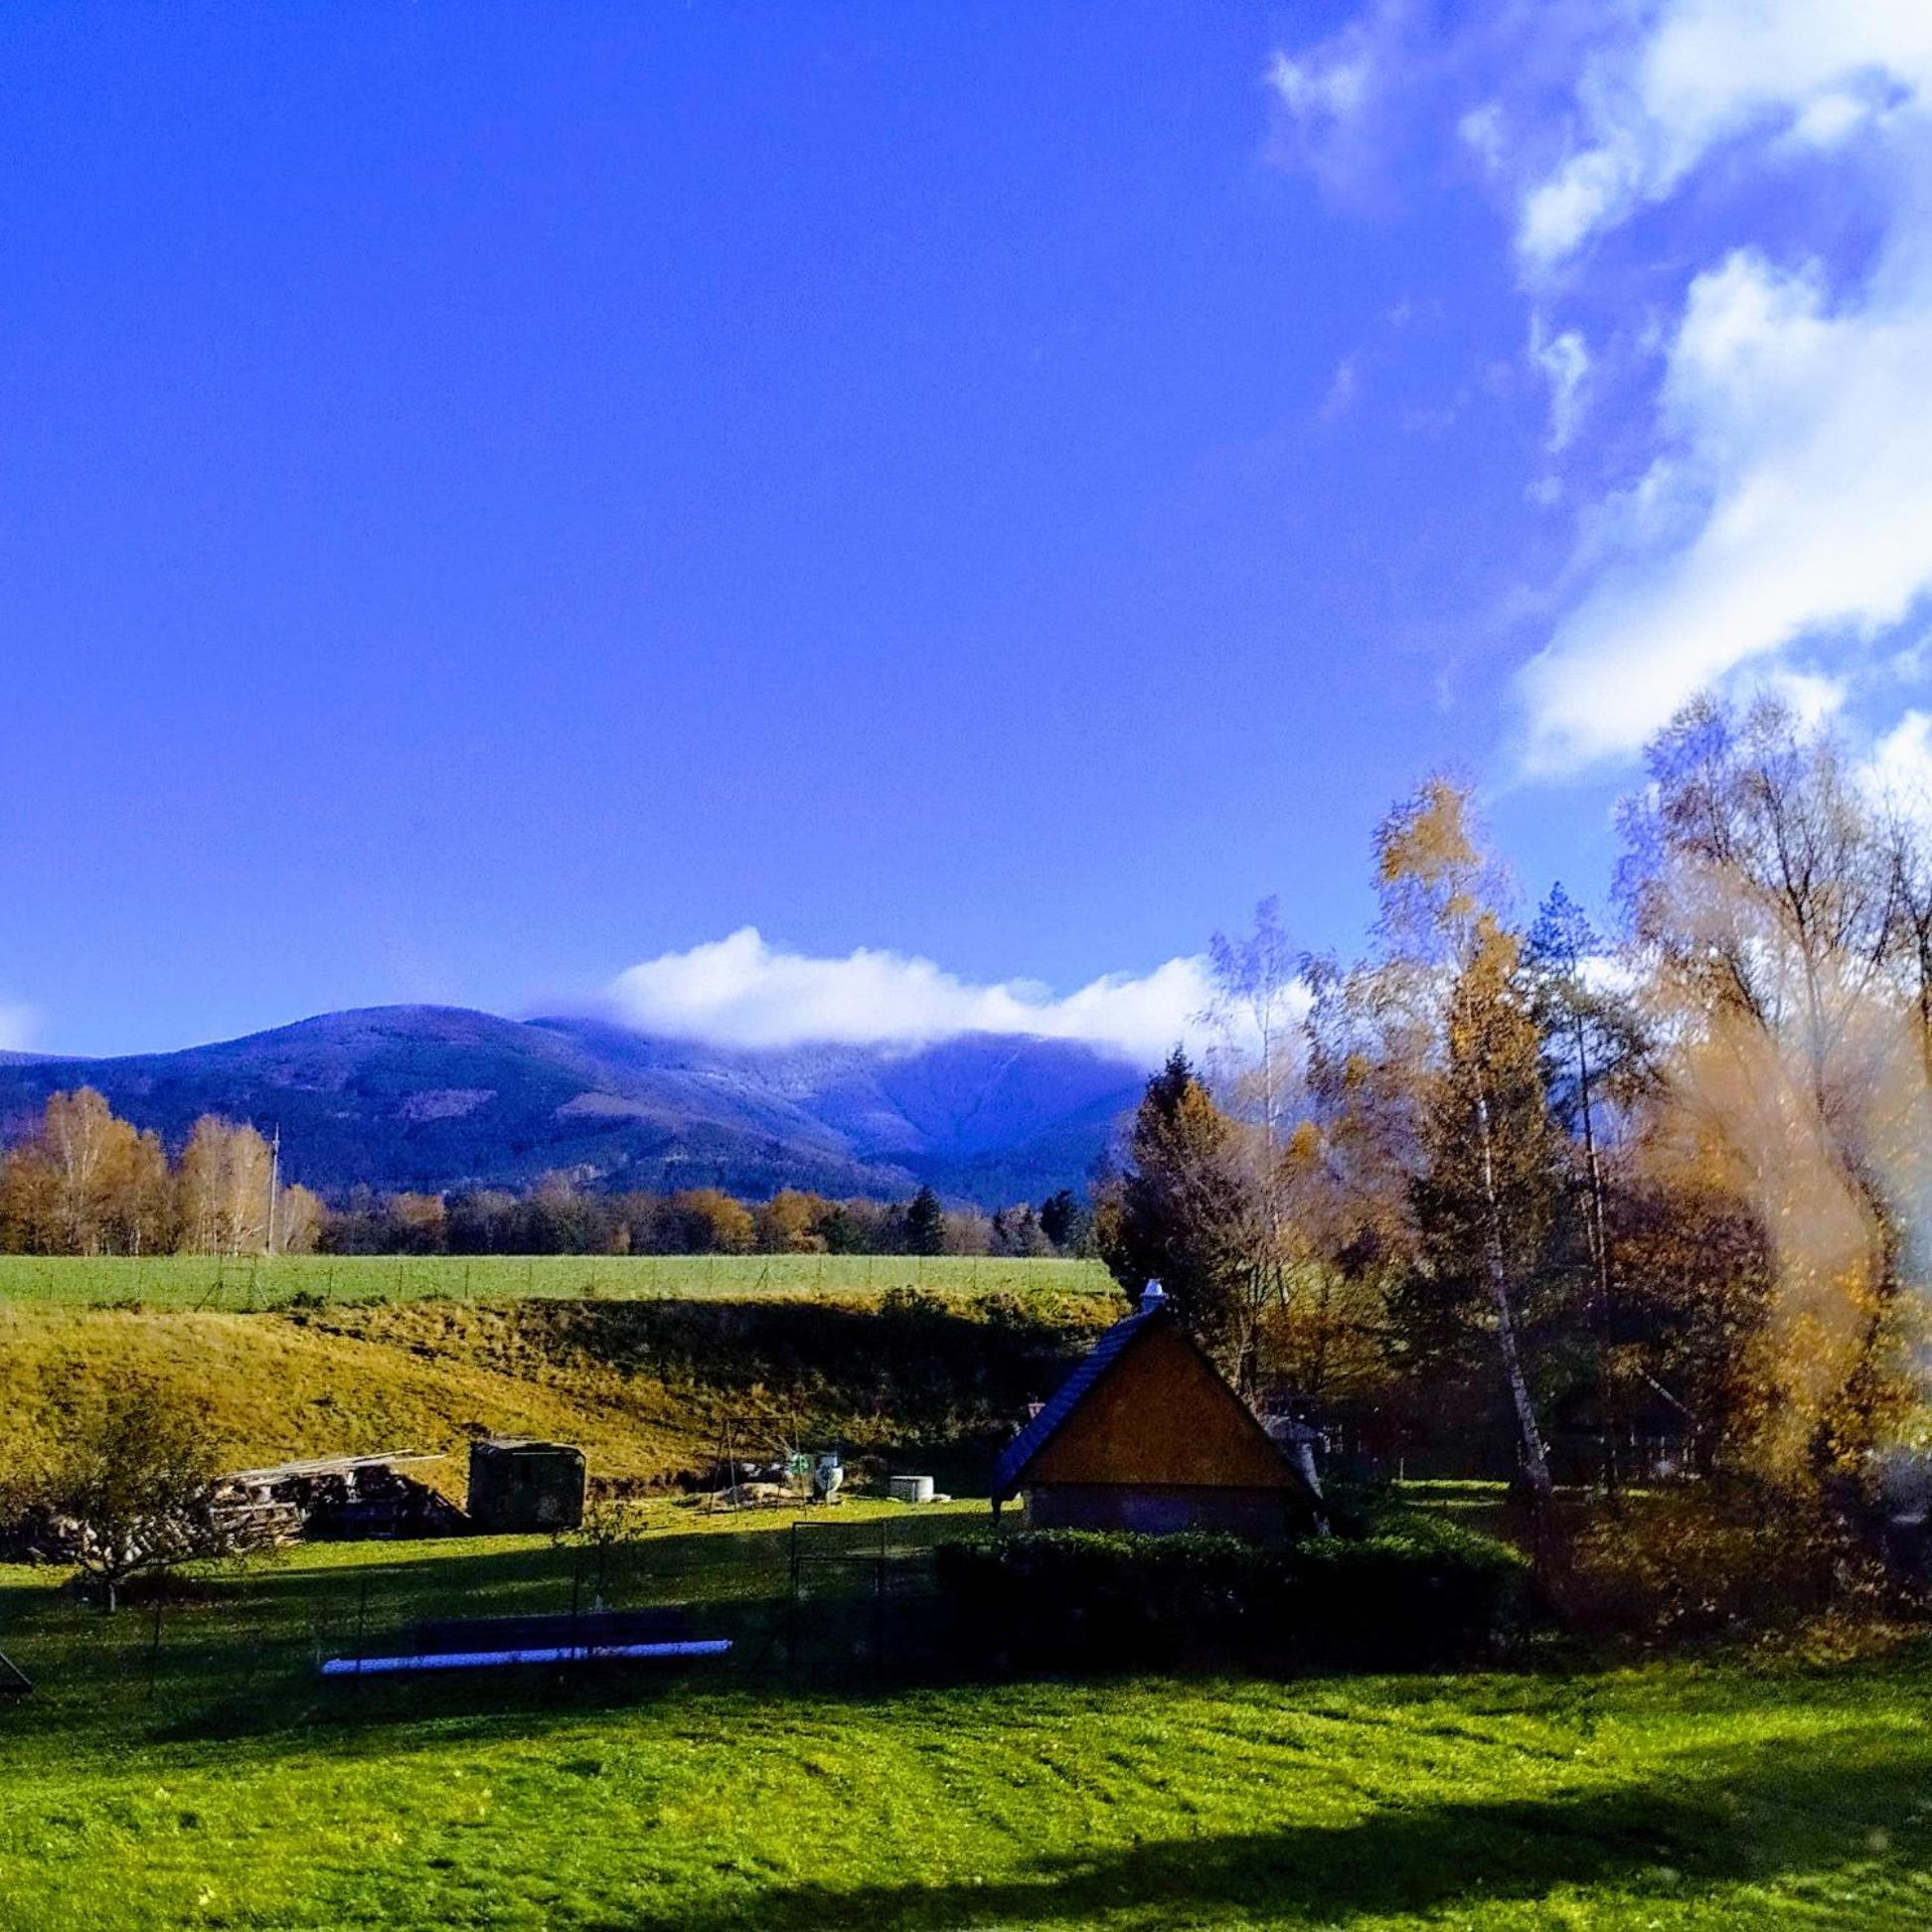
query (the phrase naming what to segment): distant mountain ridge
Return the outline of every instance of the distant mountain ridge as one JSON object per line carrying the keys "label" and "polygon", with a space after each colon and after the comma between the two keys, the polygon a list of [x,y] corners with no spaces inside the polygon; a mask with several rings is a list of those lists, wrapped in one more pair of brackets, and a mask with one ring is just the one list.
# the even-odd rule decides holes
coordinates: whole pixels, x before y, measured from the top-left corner
{"label": "distant mountain ridge", "polygon": [[1144,1077],[1133,1062],[1074,1042],[975,1034],[920,1046],[823,1046],[743,1050],[630,1032],[604,1020],[560,1017],[518,1022],[459,1007],[400,1006],[331,1013],[257,1035],[170,1052],[109,1058],[0,1056],[0,1124],[9,1139],[27,1129],[51,1092],[89,1083],[120,1113],[177,1147],[199,1115],[212,1111],[281,1131],[285,1175],[335,1197],[361,1183],[383,1190],[527,1186],[549,1171],[566,1170],[589,1186],[662,1190],[712,1184],[756,1197],[790,1185],[838,1195],[901,1196],[925,1182],[947,1196],[994,1205],[1082,1185]]}

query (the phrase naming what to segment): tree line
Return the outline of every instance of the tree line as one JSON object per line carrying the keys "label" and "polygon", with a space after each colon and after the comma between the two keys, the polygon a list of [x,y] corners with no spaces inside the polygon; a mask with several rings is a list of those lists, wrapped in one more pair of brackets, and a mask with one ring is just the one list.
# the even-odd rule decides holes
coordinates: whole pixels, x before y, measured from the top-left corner
{"label": "tree line", "polygon": [[1370,948],[1354,960],[1297,952],[1273,903],[1212,954],[1224,1047],[1194,1061],[1179,1051],[1150,1083],[1095,1208],[1095,1242],[1123,1284],[1159,1276],[1188,1321],[1241,1383],[1326,1412],[1372,1413],[1397,1440],[1486,1431],[1509,1440],[1521,1490],[1547,1512],[1553,1432],[1591,1436],[1612,1493],[1632,1430],[1673,1438],[1706,1485],[1840,1525],[1872,1508],[1899,1447],[1924,1435],[1925,1291],[1932,1285],[1932,862],[1925,810],[1873,795],[1842,744],[1771,700],[1740,708],[1705,697],[1688,706],[1648,747],[1648,782],[1621,808],[1621,857],[1602,929],[1558,885],[1527,917],[1482,836],[1467,786],[1435,776],[1386,816],[1372,843],[1377,914]]}
{"label": "tree line", "polygon": [[10,1147],[0,1165],[0,1252],[80,1256],[313,1251],[328,1215],[320,1197],[303,1186],[278,1186],[274,1150],[255,1128],[210,1115],[198,1120],[173,1162],[157,1134],[119,1119],[99,1093],[86,1087],[51,1096],[36,1127]]}
{"label": "tree line", "polygon": [[929,1186],[898,1202],[861,1198],[833,1199],[805,1190],[783,1189],[764,1200],[745,1200],[720,1188],[702,1187],[664,1194],[586,1190],[565,1177],[552,1177],[528,1192],[489,1190],[450,1194],[352,1192],[340,1208],[324,1208],[318,1239],[322,1251],[343,1254],[847,1254],[983,1255],[1050,1258],[1088,1253],[1090,1216],[1071,1191],[992,1211],[943,1203]]}
{"label": "tree line", "polygon": [[74,1256],[134,1256],[166,1253],[503,1254],[638,1254],[836,1253],[1052,1257],[1087,1252],[1089,1216],[1071,1191],[991,1211],[943,1204],[929,1187],[903,1201],[836,1200],[793,1188],[753,1201],[709,1186],[667,1194],[596,1192],[555,1175],[527,1192],[380,1193],[361,1187],[333,1205],[306,1187],[279,1183],[273,1149],[254,1127],[211,1116],[199,1120],[173,1162],[158,1135],[118,1118],[98,1091],[83,1088],[51,1096],[38,1123],[0,1159],[0,1252]]}

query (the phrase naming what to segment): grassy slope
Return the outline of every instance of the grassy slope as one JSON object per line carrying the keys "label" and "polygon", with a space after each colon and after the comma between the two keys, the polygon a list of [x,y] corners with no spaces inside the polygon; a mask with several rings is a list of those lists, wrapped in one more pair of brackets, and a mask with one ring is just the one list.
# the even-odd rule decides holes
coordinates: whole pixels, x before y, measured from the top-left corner
{"label": "grassy slope", "polygon": [[[557,1688],[526,1680],[354,1687],[325,1695],[309,1674],[313,1623],[333,1603],[337,1644],[367,1575],[385,1622],[457,1601],[488,1609],[559,1602],[572,1556],[527,1541],[309,1550],[237,1586],[228,1602],[172,1614],[150,1677],[143,1619],[103,1620],[57,1599],[44,1578],[0,1570],[0,1636],[43,1680],[36,1696],[0,1714],[0,1927],[529,1927],[712,1932],[712,1928],[1119,1926],[1916,1926],[1931,1918],[1926,1651],[1824,1669],[1675,1663],[1601,1674],[931,1687],[862,1694],[748,1670]],[[710,1533],[665,1530],[642,1542],[638,1596],[723,1598],[707,1624],[755,1634],[759,1612],[731,1626],[731,1599],[766,1596],[783,1572],[783,1537],[760,1526]]]}
{"label": "grassy slope", "polygon": [[1045,1394],[1119,1304],[1086,1297],[1032,1297],[1023,1310],[988,1302],[898,1304],[810,1298],[497,1303],[405,1302],[245,1315],[187,1309],[126,1310],[0,1304],[0,1425],[10,1457],[33,1456],[60,1431],[64,1412],[93,1402],[108,1375],[132,1369],[178,1387],[210,1413],[238,1467],[306,1454],[460,1449],[475,1430],[556,1436],[584,1445],[595,1473],[648,1479],[706,1463],[722,1413],[762,1414],[861,1449],[898,1444],[935,1449],[1009,1427],[1030,1396]]}

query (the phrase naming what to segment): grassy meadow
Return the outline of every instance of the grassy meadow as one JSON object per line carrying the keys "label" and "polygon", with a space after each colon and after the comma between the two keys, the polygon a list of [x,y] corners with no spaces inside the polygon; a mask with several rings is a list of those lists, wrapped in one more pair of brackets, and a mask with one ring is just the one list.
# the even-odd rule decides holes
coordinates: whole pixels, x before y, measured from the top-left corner
{"label": "grassy meadow", "polygon": [[[1909,1927],[1932,1919],[1932,1732],[1924,1723],[1932,1657],[1922,1646],[1850,1662],[1710,1660],[1450,1676],[985,1684],[818,1669],[868,1629],[875,1565],[830,1566],[797,1669],[771,1638],[787,1594],[787,1524],[652,1505],[611,1600],[692,1603],[699,1629],[739,1639],[730,1661],[684,1671],[321,1684],[313,1661],[422,1613],[565,1608],[586,1558],[536,1539],[310,1547],[209,1585],[205,1602],[109,1619],[73,1604],[44,1572],[0,1569],[0,1641],[39,1681],[32,1696],[0,1703],[0,1927],[598,1928],[600,1932],[1005,1927]],[[859,1503],[813,1533],[869,1549],[884,1520],[900,1604],[924,1542],[983,1525],[981,1510],[915,1514]]]}
{"label": "grassy meadow", "polygon": [[170,1256],[81,1258],[0,1255],[0,1304],[132,1305],[252,1312],[300,1301],[353,1302],[446,1298],[475,1301],[539,1298],[743,1297],[770,1294],[883,1295],[896,1288],[965,1296],[1107,1293],[1112,1282],[1098,1262],[969,1256],[779,1254],[677,1256]]}
{"label": "grassy meadow", "polygon": [[467,1442],[477,1433],[536,1434],[580,1443],[596,1476],[653,1483],[708,1468],[724,1418],[735,1418],[749,1454],[775,1435],[867,1453],[917,1452],[950,1487],[982,1488],[989,1454],[1032,1398],[1046,1395],[1120,1306],[1113,1295],[945,1296],[802,1295],[378,1299],[238,1309],[0,1300],[0,1452],[14,1466],[45,1451],[121,1376],[135,1375],[173,1391],[207,1416],[232,1467],[261,1466],[297,1456],[414,1450],[446,1455],[422,1473],[459,1496]]}
{"label": "grassy meadow", "polygon": [[[0,1928],[581,1928],[581,1932],[1055,1927],[1910,1927],[1932,1921],[1932,1645],[1833,1661],[1739,1656],[1407,1677],[967,1682],[953,1668],[931,1588],[931,1543],[988,1529],[983,1502],[912,1511],[863,1500],[814,1516],[794,1611],[789,1513],[715,1514],[660,1489],[635,1507],[635,1538],[614,1552],[530,1537],[308,1546],[195,1579],[191,1599],[106,1617],[74,1601],[58,1571],[0,1566],[0,1646],[36,1680],[32,1695],[0,1699]],[[444,1486],[459,1494],[464,1443],[480,1427],[582,1442],[596,1474],[650,1483],[707,1466],[722,1417],[760,1417],[883,1466],[925,1468],[968,1497],[1029,1393],[1048,1390],[1120,1306],[1075,1276],[1020,1294],[967,1280],[957,1292],[839,1289],[442,1293],[405,1289],[199,1306],[192,1295],[0,1296],[0,1411],[8,1461],[33,1459],[123,1370],[200,1400],[240,1464],[345,1449],[446,1448]],[[321,1683],[317,1657],[376,1653],[417,1617],[564,1610],[589,1601],[688,1605],[697,1633],[734,1639],[728,1661],[695,1667]],[[1411,1499],[1472,1522],[1496,1516],[1492,1485],[1410,1485]],[[650,1267],[567,1260],[539,1269]]]}

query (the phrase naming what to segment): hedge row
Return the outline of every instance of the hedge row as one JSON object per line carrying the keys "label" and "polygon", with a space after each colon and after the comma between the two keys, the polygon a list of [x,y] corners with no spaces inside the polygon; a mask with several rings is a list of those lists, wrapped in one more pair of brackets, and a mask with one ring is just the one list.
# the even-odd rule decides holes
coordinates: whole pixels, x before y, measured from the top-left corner
{"label": "hedge row", "polygon": [[1273,1671],[1351,1667],[1400,1668],[1466,1661],[1492,1652],[1524,1628],[1529,1574],[1524,1558],[1510,1546],[1450,1526],[1419,1521],[1356,1538],[1323,1536],[1273,1546],[1208,1532],[1161,1536],[1080,1531],[1024,1532],[989,1543],[947,1543],[937,1550],[940,1583],[950,1601],[960,1646],[976,1662],[1033,1668],[1094,1670],[1232,1666]]}

